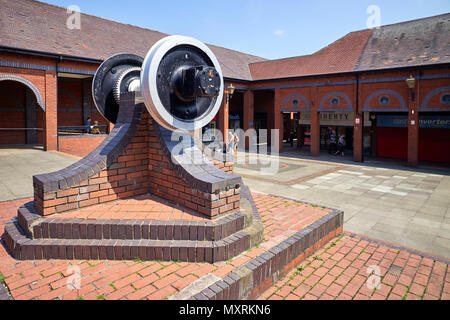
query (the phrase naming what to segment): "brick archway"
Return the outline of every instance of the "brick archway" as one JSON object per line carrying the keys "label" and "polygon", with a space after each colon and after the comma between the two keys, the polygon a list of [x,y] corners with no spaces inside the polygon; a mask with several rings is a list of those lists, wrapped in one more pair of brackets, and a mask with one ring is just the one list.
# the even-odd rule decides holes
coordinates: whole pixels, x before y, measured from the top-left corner
{"label": "brick archway", "polygon": [[14,81],[22,83],[24,85],[30,89],[34,94],[36,98],[37,103],[43,110],[45,113],[46,108],[44,100],[42,95],[38,88],[30,81],[26,79],[19,76],[11,75],[6,75],[2,74],[4,75],[0,75],[0,81]]}

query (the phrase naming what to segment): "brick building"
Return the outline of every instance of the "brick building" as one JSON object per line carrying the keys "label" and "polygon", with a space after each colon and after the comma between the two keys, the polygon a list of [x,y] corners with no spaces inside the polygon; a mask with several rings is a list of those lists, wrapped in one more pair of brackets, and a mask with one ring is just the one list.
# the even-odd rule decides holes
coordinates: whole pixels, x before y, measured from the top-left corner
{"label": "brick building", "polygon": [[[363,161],[365,155],[404,159],[413,167],[421,160],[450,163],[450,13],[438,16],[381,27],[377,29],[352,32],[312,55],[269,61],[262,58],[215,46],[210,46],[220,62],[225,78],[226,86],[232,84],[236,89],[232,99],[225,99],[216,121],[215,125],[224,131],[238,126],[244,129],[280,129],[280,146],[293,132],[298,138],[297,147],[307,149],[316,157],[328,147],[328,132],[333,130],[346,136],[346,147],[352,152],[355,161]],[[56,150],[84,156],[104,139],[105,135],[62,135],[63,128],[83,126],[88,117],[106,127],[112,127],[95,109],[91,95],[92,76],[103,60],[116,53],[129,52],[144,56],[153,43],[168,35],[162,33],[82,14],[80,30],[65,27],[68,16],[66,9],[31,0],[0,1],[0,144],[41,144],[48,150]],[[408,83],[414,86],[411,90],[406,83],[408,78],[415,80]]]}

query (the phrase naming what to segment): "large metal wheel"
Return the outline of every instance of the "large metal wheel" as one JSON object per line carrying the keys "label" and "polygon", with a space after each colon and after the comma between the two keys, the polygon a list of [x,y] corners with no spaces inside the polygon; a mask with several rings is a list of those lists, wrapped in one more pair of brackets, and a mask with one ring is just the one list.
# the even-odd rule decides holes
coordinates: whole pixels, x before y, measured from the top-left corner
{"label": "large metal wheel", "polygon": [[118,54],[109,58],[102,63],[95,74],[92,84],[92,93],[94,103],[97,109],[106,119],[112,123],[116,123],[119,110],[119,101],[121,92],[126,92],[129,90],[124,86],[130,83],[134,80],[139,80],[139,71],[136,74],[135,70],[140,70],[141,65],[142,67],[143,58],[133,54]]}
{"label": "large metal wheel", "polygon": [[147,108],[152,117],[165,128],[174,131],[191,131],[199,129],[210,123],[219,111],[223,99],[224,87],[223,75],[218,61],[210,49],[203,43],[193,38],[182,36],[169,36],[157,42],[149,51],[142,65],[141,80],[141,91]]}

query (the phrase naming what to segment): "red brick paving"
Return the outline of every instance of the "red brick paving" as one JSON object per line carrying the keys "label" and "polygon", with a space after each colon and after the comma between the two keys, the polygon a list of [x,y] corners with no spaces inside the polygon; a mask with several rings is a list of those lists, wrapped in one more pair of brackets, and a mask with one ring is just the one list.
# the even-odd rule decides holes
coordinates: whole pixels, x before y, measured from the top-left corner
{"label": "red brick paving", "polygon": [[[177,292],[204,275],[211,273],[224,277],[234,269],[244,264],[261,253],[286,239],[294,233],[324,216],[330,210],[276,197],[254,193],[254,198],[265,227],[264,242],[257,248],[252,249],[229,261],[213,264],[151,261],[147,262],[137,261],[84,261],[80,260],[62,261],[58,260],[38,261],[17,261],[8,254],[4,246],[0,244],[0,271],[13,298],[22,300],[37,299],[82,299],[89,300],[104,299],[108,300],[125,299],[164,299]],[[151,215],[155,212],[159,214],[157,218],[168,209],[172,215],[182,216],[176,209],[166,205],[160,206],[152,196],[145,196],[138,199],[124,200],[102,206],[99,214],[91,210],[83,210],[86,219],[107,218],[117,217],[112,213],[119,213],[121,219],[135,219],[138,213],[141,219],[146,211]],[[32,199],[24,199],[16,201],[0,203],[0,232],[3,233],[5,222],[16,216],[18,207]],[[67,282],[72,275],[68,267],[78,266],[81,276],[81,288],[77,290],[68,289]],[[80,211],[60,215],[69,218]],[[199,219],[189,214],[190,219]],[[146,214],[144,218],[151,218]]]}
{"label": "red brick paving", "polygon": [[173,220],[196,221],[209,221],[210,219],[189,209],[181,209],[169,203],[170,202],[155,196],[147,195],[138,196],[132,199],[122,199],[106,203],[67,212],[57,215],[57,218],[64,219],[71,219],[75,218],[92,220],[99,219],[126,220],[131,220],[135,219],[142,220]]}
{"label": "red brick paving", "polygon": [[[409,252],[405,249],[394,249],[384,244],[377,244],[346,234],[331,241],[320,250],[307,259],[274,285],[262,294],[258,299],[281,300],[317,300],[322,299],[331,300],[450,300],[450,269],[448,264]],[[376,289],[370,289],[367,284],[372,283],[367,268],[373,265],[380,267],[380,286]]]}
{"label": "red brick paving", "polygon": [[[0,246],[0,271],[13,298],[22,300],[39,299],[84,299],[88,300],[105,299],[109,300],[122,299],[164,299],[182,289],[199,278],[209,273],[214,273],[222,277],[267,249],[323,216],[328,211],[296,202],[255,193],[254,197],[265,227],[265,242],[256,248],[226,263],[204,264],[175,262],[107,261],[61,261],[57,260],[41,261],[19,261],[12,259],[3,246]],[[353,300],[425,300],[450,300],[450,269],[447,264],[420,255],[359,239],[347,234],[331,241],[261,295],[259,299],[282,300],[316,300],[320,299]],[[21,199],[0,204],[0,232],[3,233],[5,222],[16,215],[18,207],[32,199]],[[81,290],[68,290],[66,283],[71,274],[67,271],[69,266],[79,266],[81,273]],[[372,290],[367,287],[369,276],[366,268],[373,265],[380,266],[381,282],[379,289]],[[127,216],[121,214],[121,219]]]}

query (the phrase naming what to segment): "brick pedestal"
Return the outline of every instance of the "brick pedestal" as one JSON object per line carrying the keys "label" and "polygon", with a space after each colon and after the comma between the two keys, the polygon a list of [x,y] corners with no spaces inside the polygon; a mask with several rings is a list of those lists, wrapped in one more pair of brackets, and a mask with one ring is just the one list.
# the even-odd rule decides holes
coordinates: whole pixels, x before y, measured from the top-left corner
{"label": "brick pedestal", "polygon": [[[212,263],[229,259],[254,246],[262,240],[263,233],[261,221],[249,191],[243,187],[241,178],[230,174],[233,170],[232,164],[206,160],[192,136],[176,134],[163,128],[152,119],[142,103],[136,105],[134,94],[126,94],[121,97],[121,104],[117,122],[111,133],[96,150],[80,161],[59,172],[34,176],[34,202],[19,209],[18,221],[11,221],[5,228],[5,243],[16,259],[97,259],[126,260],[138,258],[144,260],[175,260]],[[149,194],[157,196],[179,210],[192,214],[192,219],[130,219],[126,217],[115,218],[114,213],[108,213],[110,218],[86,219],[84,209],[88,208],[92,211],[103,210],[100,206],[124,199],[136,199]],[[145,215],[145,207],[139,207],[137,211]],[[69,214],[71,218],[64,219],[65,214]],[[241,208],[241,203],[245,204],[246,208]]]}

